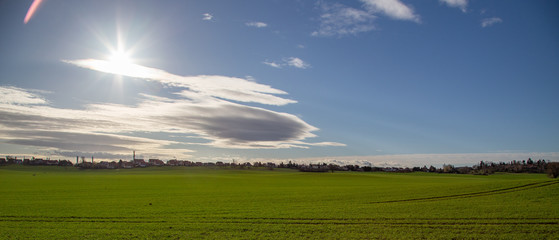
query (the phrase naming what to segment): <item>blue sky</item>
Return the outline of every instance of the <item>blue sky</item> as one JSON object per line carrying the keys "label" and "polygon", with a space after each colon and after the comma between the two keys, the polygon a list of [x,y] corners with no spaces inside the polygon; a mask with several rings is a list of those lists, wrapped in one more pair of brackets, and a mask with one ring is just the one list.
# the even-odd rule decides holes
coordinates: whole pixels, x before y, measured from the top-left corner
{"label": "blue sky", "polygon": [[559,95],[559,4],[555,1],[489,1],[455,0],[408,1],[403,0],[303,1],[43,1],[26,24],[24,19],[33,1],[14,1],[0,2],[0,117],[0,151],[1,155],[34,156],[71,159],[77,156],[94,156],[99,159],[130,159],[133,149],[143,158],[178,159],[201,161],[273,161],[328,162],[407,166],[444,163],[473,164],[480,160],[499,161],[533,158],[559,161]]}

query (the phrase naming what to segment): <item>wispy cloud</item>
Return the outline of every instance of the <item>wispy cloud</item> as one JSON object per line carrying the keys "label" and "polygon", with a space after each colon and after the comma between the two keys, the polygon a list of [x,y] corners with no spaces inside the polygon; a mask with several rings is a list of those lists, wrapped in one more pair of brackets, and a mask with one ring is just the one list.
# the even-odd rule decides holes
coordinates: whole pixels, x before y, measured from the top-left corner
{"label": "wispy cloud", "polygon": [[213,19],[213,15],[209,13],[206,13],[202,14],[202,20],[209,21],[211,21]]}
{"label": "wispy cloud", "polygon": [[310,64],[309,64],[305,62],[301,59],[296,57],[291,57],[286,60],[286,61],[289,66],[295,67],[301,69],[305,69],[310,67]]}
{"label": "wispy cloud", "polygon": [[481,25],[483,28],[491,26],[495,24],[500,23],[503,21],[501,18],[495,17],[491,17],[493,18],[486,18],[481,21]]}
{"label": "wispy cloud", "polygon": [[337,3],[330,4],[330,3],[319,2],[318,5],[323,13],[319,16],[320,26],[318,30],[312,32],[311,36],[340,36],[353,35],[374,30],[376,28],[374,22],[378,18],[377,13],[382,14],[391,18],[399,20],[404,20],[413,21],[419,23],[421,22],[420,16],[416,14],[412,8],[398,0],[360,0],[363,4],[364,9],[358,9],[350,7]]}
{"label": "wispy cloud", "polygon": [[276,68],[282,68],[282,64],[280,63],[278,63],[270,61],[264,61],[263,63],[269,66]]}
{"label": "wispy cloud", "polygon": [[361,0],[369,11],[374,13],[378,12],[383,14],[391,18],[401,20],[406,20],[413,21],[418,23],[421,22],[419,15],[415,14],[413,9],[409,6],[405,4],[398,0]]}
{"label": "wispy cloud", "polygon": [[323,12],[320,16],[320,28],[312,33],[313,36],[339,36],[352,35],[373,30],[375,27],[373,21],[377,18],[370,12],[349,7],[338,3],[331,4],[320,2],[319,6]]}
{"label": "wispy cloud", "polygon": [[268,26],[268,24],[263,22],[249,22],[245,23],[246,26],[259,28],[263,28]]}
{"label": "wispy cloud", "polygon": [[442,3],[444,3],[450,7],[454,7],[459,8],[464,12],[468,11],[467,10],[468,0],[438,0]]}
{"label": "wispy cloud", "polygon": [[265,64],[272,67],[277,68],[281,68],[289,66],[301,69],[305,69],[311,67],[311,65],[299,58],[295,57],[288,57],[290,58],[285,58],[278,62],[273,61],[269,61],[267,60],[263,62]]}
{"label": "wispy cloud", "polygon": [[25,104],[29,105],[36,104],[45,104],[48,102],[39,96],[30,92],[25,91],[24,89],[13,87],[2,87],[0,90],[0,96],[2,96],[0,99],[0,104]]}

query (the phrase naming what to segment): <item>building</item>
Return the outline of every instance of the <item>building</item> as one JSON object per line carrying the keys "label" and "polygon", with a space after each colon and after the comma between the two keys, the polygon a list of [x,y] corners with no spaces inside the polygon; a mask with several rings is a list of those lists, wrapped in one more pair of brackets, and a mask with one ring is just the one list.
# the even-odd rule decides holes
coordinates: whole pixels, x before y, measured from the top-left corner
{"label": "building", "polygon": [[137,167],[146,167],[149,165],[143,160],[145,159],[134,159],[133,162],[134,166]]}
{"label": "building", "polygon": [[164,166],[165,164],[162,160],[156,159],[150,159],[148,160],[150,165],[155,166]]}

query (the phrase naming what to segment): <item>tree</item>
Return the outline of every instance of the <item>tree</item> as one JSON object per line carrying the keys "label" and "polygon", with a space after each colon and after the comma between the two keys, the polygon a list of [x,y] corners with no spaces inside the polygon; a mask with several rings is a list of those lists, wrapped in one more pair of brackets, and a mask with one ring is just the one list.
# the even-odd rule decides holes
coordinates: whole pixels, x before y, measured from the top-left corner
{"label": "tree", "polygon": [[455,170],[454,166],[449,164],[450,165],[443,164],[443,172],[446,173],[454,173],[455,171]]}
{"label": "tree", "polygon": [[330,173],[334,173],[334,172],[337,168],[337,166],[333,164],[329,164],[328,167],[328,169],[332,172]]}
{"label": "tree", "polygon": [[429,172],[435,172],[438,170],[433,166],[431,165],[429,168]]}
{"label": "tree", "polygon": [[546,171],[547,175],[551,178],[557,178],[559,175],[559,162],[551,162],[547,164]]}

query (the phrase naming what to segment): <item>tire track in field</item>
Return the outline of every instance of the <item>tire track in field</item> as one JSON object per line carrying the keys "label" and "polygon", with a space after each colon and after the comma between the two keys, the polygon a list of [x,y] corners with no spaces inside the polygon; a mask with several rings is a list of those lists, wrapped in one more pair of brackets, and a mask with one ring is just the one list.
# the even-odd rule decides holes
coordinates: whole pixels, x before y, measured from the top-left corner
{"label": "tire track in field", "polygon": [[274,225],[364,225],[368,226],[375,225],[384,225],[382,226],[390,225],[401,226],[405,225],[418,226],[435,226],[448,225],[453,226],[458,225],[462,226],[471,225],[558,225],[559,222],[555,221],[537,222],[446,222],[438,221],[434,220],[429,222],[322,222],[318,221],[308,222],[295,221],[281,222],[261,222],[239,221],[222,222],[218,221],[208,222],[193,222],[191,223],[206,224],[223,224],[221,225],[230,224],[258,224],[267,225],[265,224]]}
{"label": "tire track in field", "polygon": [[452,226],[467,226],[484,225],[488,226],[511,225],[559,225],[559,218],[474,218],[369,218],[319,218],[297,217],[210,217],[160,220],[151,218],[119,217],[75,217],[77,216],[63,217],[31,216],[0,216],[0,222],[22,222],[31,223],[35,222],[44,223],[95,223],[148,224],[166,224],[173,226],[188,224],[213,224],[226,225],[230,224],[281,225],[355,225],[372,226],[376,225],[389,226],[404,226],[404,225],[421,227]]}
{"label": "tire track in field", "polygon": [[166,223],[167,221],[163,220],[145,219],[141,218],[119,217],[79,217],[75,216],[63,217],[36,216],[0,216],[0,222],[72,222],[103,223]]}
{"label": "tire track in field", "polygon": [[239,218],[232,217],[223,219],[227,221],[217,221],[213,220],[198,222],[209,224],[260,224],[264,225],[268,224],[273,225],[370,225],[388,225],[401,226],[405,225],[416,226],[452,226],[459,225],[463,226],[482,225],[559,225],[559,218],[357,218],[353,219],[341,218],[261,218],[257,217]]}
{"label": "tire track in field", "polygon": [[371,204],[390,203],[405,202],[424,201],[447,200],[449,199],[468,198],[486,196],[522,191],[553,185],[559,183],[559,181],[552,180],[550,181],[541,182],[535,183],[531,183],[523,185],[512,187],[485,191],[469,193],[438,196],[431,197],[415,198],[406,199],[392,200],[380,201],[370,202]]}
{"label": "tire track in field", "polygon": [[[548,217],[544,218],[536,217],[460,217],[445,217],[429,218],[421,217],[417,218],[401,217],[389,217],[367,218],[328,218],[294,217],[222,217],[219,219],[244,220],[296,220],[319,221],[380,221],[391,221],[416,220],[462,220],[476,221],[481,220],[497,220],[499,221],[504,220],[527,221],[546,220],[550,220],[559,221],[559,217]],[[200,219],[209,219],[204,217]]]}

